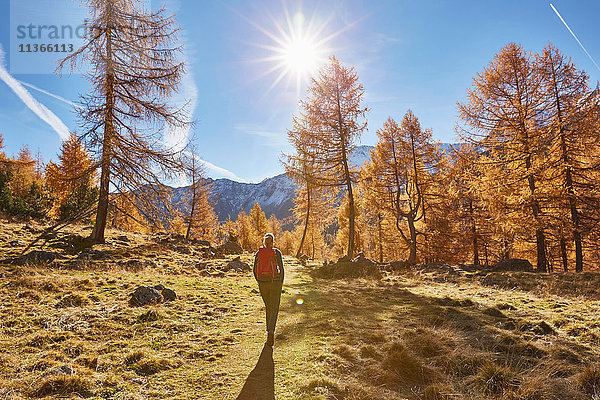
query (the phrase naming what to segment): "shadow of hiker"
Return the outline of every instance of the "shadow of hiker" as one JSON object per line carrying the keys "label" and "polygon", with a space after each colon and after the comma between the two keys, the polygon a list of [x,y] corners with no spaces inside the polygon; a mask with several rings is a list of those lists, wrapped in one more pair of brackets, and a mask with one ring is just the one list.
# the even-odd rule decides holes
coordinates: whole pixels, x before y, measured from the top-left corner
{"label": "shadow of hiker", "polygon": [[274,389],[274,371],[273,348],[265,344],[255,367],[249,374],[241,391],[236,400],[275,400]]}

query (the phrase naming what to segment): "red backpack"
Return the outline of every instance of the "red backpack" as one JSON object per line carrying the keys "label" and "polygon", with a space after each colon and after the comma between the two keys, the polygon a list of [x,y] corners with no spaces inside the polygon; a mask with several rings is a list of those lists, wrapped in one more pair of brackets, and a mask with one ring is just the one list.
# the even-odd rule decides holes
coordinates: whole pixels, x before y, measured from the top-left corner
{"label": "red backpack", "polygon": [[264,280],[264,278],[268,278],[271,280],[277,278],[278,267],[276,262],[275,253],[275,249],[261,246],[258,251],[258,261],[256,269],[256,275],[258,280]]}

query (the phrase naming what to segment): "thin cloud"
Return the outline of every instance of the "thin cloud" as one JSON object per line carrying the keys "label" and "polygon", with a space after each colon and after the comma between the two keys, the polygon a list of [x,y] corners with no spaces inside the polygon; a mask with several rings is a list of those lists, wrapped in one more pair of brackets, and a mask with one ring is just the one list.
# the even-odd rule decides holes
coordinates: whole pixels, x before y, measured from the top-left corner
{"label": "thin cloud", "polygon": [[594,59],[583,45],[579,39],[566,22],[558,11],[551,2],[550,6],[563,23],[568,30],[575,39],[586,54],[600,72],[600,68]]}
{"label": "thin cloud", "polygon": [[240,182],[246,182],[240,178],[232,172],[228,170],[221,167],[215,165],[207,161],[196,155],[186,151],[186,155],[194,157],[196,161],[200,162],[206,170],[212,171],[212,174],[207,174],[214,178],[217,177],[223,177]]}
{"label": "thin cloud", "polygon": [[254,136],[256,136],[267,139],[269,140],[260,143],[270,146],[275,146],[279,147],[287,144],[287,140],[285,135],[280,132],[269,131],[262,128],[258,126],[254,126],[246,124],[236,124],[232,127],[237,131]]}
{"label": "thin cloud", "polygon": [[58,117],[44,105],[35,99],[25,87],[8,72],[5,66],[5,54],[1,45],[0,46],[0,78],[21,100],[25,105],[41,119],[44,121],[64,140],[68,139],[69,135],[69,130],[62,120]]}
{"label": "thin cloud", "polygon": [[[182,109],[185,119],[189,121],[193,121],[193,117],[198,101],[199,91],[192,72],[191,64],[191,60],[187,53],[187,46],[184,45],[188,42],[184,29],[177,32],[180,36],[180,41],[183,46],[182,60],[186,67],[178,91],[171,100],[172,104],[178,109]],[[166,124],[164,131],[164,135],[163,142],[169,147],[180,151],[184,149],[187,143],[189,137],[191,126],[187,124],[181,127],[178,127]],[[175,15],[180,8],[181,4],[180,0],[172,0],[167,2],[167,8]]]}

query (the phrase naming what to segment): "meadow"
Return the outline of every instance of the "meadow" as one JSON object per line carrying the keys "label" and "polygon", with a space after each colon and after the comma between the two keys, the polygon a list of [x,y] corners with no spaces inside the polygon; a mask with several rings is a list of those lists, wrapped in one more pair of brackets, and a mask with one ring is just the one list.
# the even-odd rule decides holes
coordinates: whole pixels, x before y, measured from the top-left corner
{"label": "meadow", "polygon": [[[597,273],[544,274],[520,272],[491,272],[462,265],[422,264],[397,270],[385,266],[351,277],[325,275],[320,261],[301,262],[287,255],[284,259],[287,271],[274,347],[265,346],[263,305],[251,272],[224,271],[225,264],[237,256],[207,257],[206,246],[165,235],[148,235],[108,230],[108,243],[84,251],[70,246],[75,237],[89,233],[89,227],[80,226],[57,235],[44,246],[60,256],[50,263],[0,264],[0,399],[57,398],[128,399],[427,399],[599,399],[600,277]],[[7,258],[17,256],[42,226],[3,222],[0,232],[0,254]],[[176,291],[177,300],[144,307],[132,307],[127,302],[137,286],[160,284]],[[240,261],[251,264],[253,254],[243,253]]]}

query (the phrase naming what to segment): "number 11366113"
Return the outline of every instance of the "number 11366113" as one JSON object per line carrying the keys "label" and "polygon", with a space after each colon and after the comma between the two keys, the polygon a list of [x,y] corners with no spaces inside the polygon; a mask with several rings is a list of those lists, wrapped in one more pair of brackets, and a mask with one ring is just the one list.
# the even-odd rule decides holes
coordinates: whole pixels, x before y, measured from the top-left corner
{"label": "number 11366113", "polygon": [[70,43],[54,44],[20,43],[18,48],[20,53],[70,53],[74,51],[74,45]]}

